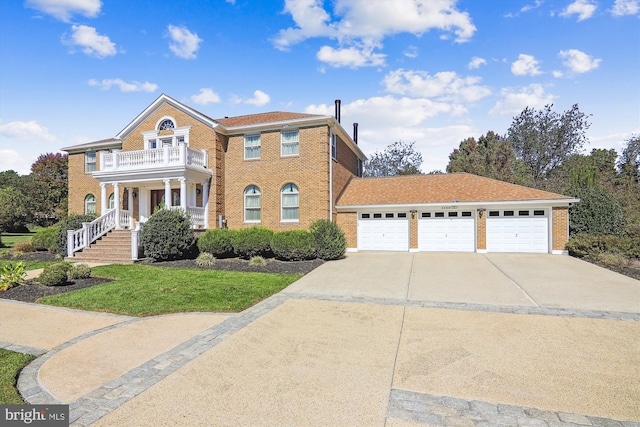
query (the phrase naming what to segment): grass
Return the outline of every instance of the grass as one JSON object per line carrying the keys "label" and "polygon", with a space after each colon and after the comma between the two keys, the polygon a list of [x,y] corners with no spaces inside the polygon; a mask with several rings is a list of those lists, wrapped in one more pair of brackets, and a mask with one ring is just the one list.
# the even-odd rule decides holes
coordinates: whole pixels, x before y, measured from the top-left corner
{"label": "grass", "polygon": [[178,312],[239,312],[278,292],[301,277],[303,275],[234,272],[230,271],[201,270],[134,265],[110,265],[92,268],[93,276],[112,278],[116,281],[67,293],[42,298],[36,302],[52,305],[94,311],[99,311],[134,316],[148,316]]}
{"label": "grass", "polygon": [[27,241],[31,239],[35,234],[39,230],[45,227],[36,226],[31,228],[31,231],[27,232],[19,233],[11,233],[3,232],[1,237],[3,246],[0,249],[0,256],[3,256],[9,254],[15,243],[22,241]]}
{"label": "grass", "polygon": [[18,353],[3,349],[0,349],[0,404],[23,404],[25,403],[20,396],[16,388],[16,381],[19,371],[35,358],[34,356]]}
{"label": "grass", "polygon": [[[25,267],[25,270],[31,270],[36,269],[43,268],[50,264],[55,263],[53,262],[34,261],[22,260],[0,259],[0,271],[6,264],[15,264],[19,262],[23,263]],[[60,260],[56,262],[61,262]]]}

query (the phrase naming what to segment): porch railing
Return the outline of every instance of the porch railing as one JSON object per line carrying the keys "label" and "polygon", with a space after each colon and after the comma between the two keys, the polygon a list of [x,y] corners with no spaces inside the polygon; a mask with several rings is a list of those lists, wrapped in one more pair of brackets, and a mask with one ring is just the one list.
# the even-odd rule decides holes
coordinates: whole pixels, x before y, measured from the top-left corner
{"label": "porch railing", "polygon": [[[84,223],[81,229],[77,230],[67,230],[67,256],[72,257],[74,253],[89,246],[95,241],[117,226],[115,209],[110,209],[105,214],[90,222]],[[126,225],[130,225],[131,217],[130,211],[126,210],[120,210],[120,224]]]}
{"label": "porch railing", "polygon": [[[194,228],[205,228],[205,207],[187,207],[185,212],[189,215],[191,227]],[[172,206],[168,209],[175,210],[182,210],[182,207],[178,206]]]}
{"label": "porch railing", "polygon": [[147,167],[152,168],[166,166],[188,166],[208,168],[207,159],[208,159],[207,150],[196,150],[184,145],[180,145],[176,147],[163,147],[154,149],[129,151],[100,152],[100,171],[109,171],[138,169]]}

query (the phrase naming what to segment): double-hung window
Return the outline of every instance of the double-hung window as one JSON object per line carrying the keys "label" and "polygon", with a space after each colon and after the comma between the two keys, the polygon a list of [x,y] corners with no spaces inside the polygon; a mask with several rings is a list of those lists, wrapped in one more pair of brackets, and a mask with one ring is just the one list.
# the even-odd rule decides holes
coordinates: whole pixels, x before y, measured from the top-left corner
{"label": "double-hung window", "polygon": [[261,218],[261,193],[258,187],[254,185],[250,185],[245,189],[244,196],[245,216],[244,218],[245,222],[260,222]]}
{"label": "double-hung window", "polygon": [[95,171],[96,169],[96,153],[94,152],[86,152],[85,155],[85,171],[86,173]]}
{"label": "double-hung window", "polygon": [[333,159],[337,159],[337,139],[334,134],[333,136],[332,134],[331,143],[331,147],[332,157]]}
{"label": "double-hung window", "polygon": [[297,129],[293,131],[285,131],[281,132],[281,156],[291,156],[299,154],[299,133]]}
{"label": "double-hung window", "polygon": [[299,221],[299,192],[297,186],[291,183],[287,183],[282,189],[281,194],[281,203],[282,211],[281,216],[283,222],[295,222]]}
{"label": "double-hung window", "polygon": [[244,159],[260,159],[260,147],[261,149],[260,134],[256,135],[246,135],[244,144],[245,148],[245,154]]}

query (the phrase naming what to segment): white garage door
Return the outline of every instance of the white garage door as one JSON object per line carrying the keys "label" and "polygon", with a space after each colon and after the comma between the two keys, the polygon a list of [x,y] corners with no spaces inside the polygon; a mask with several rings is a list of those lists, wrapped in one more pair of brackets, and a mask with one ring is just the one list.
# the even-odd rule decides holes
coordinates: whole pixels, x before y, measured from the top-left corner
{"label": "white garage door", "polygon": [[546,210],[490,210],[487,219],[487,252],[513,252],[544,253],[548,253],[548,215]]}
{"label": "white garage door", "polygon": [[418,224],[418,249],[421,251],[441,251],[464,252],[475,252],[475,229],[473,216],[471,211],[466,211],[460,212],[456,211],[454,212],[421,212]]}
{"label": "white garage door", "polygon": [[406,213],[363,213],[359,215],[358,224],[358,250],[364,250],[395,251],[408,251],[409,247],[409,224]]}

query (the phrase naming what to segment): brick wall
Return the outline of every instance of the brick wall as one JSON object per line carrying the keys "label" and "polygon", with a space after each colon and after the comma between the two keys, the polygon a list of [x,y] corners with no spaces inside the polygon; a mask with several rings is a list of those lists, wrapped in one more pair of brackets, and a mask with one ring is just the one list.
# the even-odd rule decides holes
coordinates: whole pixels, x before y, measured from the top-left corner
{"label": "brick wall", "polygon": [[337,212],[335,208],[335,203],[351,178],[357,174],[358,157],[339,136],[336,136],[337,144],[337,159],[333,159],[333,214],[335,220]]}
{"label": "brick wall", "polygon": [[418,212],[414,213],[409,213],[409,222],[410,244],[410,249],[418,249]]}
{"label": "brick wall", "polygon": [[[261,159],[244,160],[244,135],[237,135],[229,137],[224,164],[224,176],[225,214],[229,228],[241,228],[256,225],[244,222],[244,190],[250,185],[257,185],[261,192],[261,220],[260,225],[274,230],[297,229],[306,229],[316,219],[328,219],[329,199],[329,174],[328,167],[329,143],[327,125],[299,129],[299,156],[281,157],[281,139],[279,131],[261,132]],[[299,223],[281,222],[281,188],[288,183],[294,183],[299,189]]]}
{"label": "brick wall", "polygon": [[486,217],[488,213],[487,211],[480,211],[478,210],[476,214],[477,215],[476,219],[477,223],[477,234],[476,238],[477,244],[476,250],[486,250]]}
{"label": "brick wall", "polygon": [[569,231],[569,216],[567,207],[554,207],[552,210],[552,222],[553,226],[552,237],[552,250],[557,251],[564,251],[569,238],[568,229]]}
{"label": "brick wall", "polygon": [[[89,194],[93,194],[96,198],[96,209],[99,213],[101,205],[101,191],[98,181],[89,173],[85,173],[85,153],[75,153],[69,155],[68,172],[69,193],[68,194],[68,214],[84,214],[84,203],[85,197]],[[99,158],[97,158],[96,167],[99,167]],[[112,191],[108,188],[107,198]]]}
{"label": "brick wall", "polygon": [[345,235],[347,242],[347,248],[357,248],[357,212],[339,212],[336,217],[336,221],[337,225],[341,228]]}

